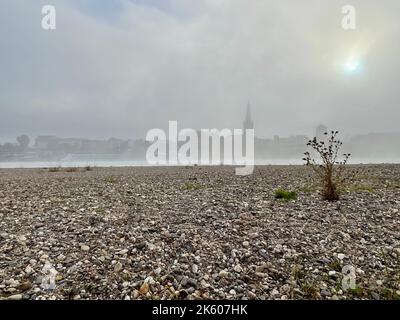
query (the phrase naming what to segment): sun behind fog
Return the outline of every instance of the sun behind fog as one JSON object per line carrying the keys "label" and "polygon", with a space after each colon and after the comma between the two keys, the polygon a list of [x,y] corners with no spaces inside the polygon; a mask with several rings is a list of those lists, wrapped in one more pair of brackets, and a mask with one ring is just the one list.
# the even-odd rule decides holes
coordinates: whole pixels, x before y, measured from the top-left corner
{"label": "sun behind fog", "polygon": [[345,67],[345,69],[350,73],[352,73],[358,70],[360,66],[360,61],[357,59],[350,59],[346,62]]}

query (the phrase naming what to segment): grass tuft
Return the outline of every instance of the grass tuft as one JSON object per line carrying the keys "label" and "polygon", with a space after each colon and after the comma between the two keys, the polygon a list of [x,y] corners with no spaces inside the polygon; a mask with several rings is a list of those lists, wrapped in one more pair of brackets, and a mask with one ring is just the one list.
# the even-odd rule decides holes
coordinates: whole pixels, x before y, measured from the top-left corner
{"label": "grass tuft", "polygon": [[329,271],[330,270],[338,272],[341,272],[342,270],[342,266],[341,262],[337,259],[336,259],[332,261],[328,264]]}
{"label": "grass tuft", "polygon": [[359,298],[363,296],[364,295],[364,291],[363,288],[359,287],[354,288],[356,289],[348,289],[348,293],[352,294],[354,296]]}
{"label": "grass tuft", "polygon": [[184,189],[187,190],[198,190],[204,187],[198,183],[194,182],[187,182],[186,184],[185,182]]}
{"label": "grass tuft", "polygon": [[296,192],[292,191],[288,191],[281,188],[276,190],[275,190],[274,194],[276,199],[283,199],[289,201],[289,200],[293,200],[297,199],[297,195]]}
{"label": "grass tuft", "polygon": [[317,287],[312,283],[304,283],[302,287],[302,292],[303,290],[304,294],[307,298],[316,299],[319,297],[319,291]]}

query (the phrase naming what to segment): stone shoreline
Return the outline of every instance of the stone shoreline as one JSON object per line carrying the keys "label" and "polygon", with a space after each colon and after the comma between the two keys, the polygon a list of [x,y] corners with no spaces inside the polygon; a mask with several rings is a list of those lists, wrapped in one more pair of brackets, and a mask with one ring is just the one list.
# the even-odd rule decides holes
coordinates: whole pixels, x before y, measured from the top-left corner
{"label": "stone shoreline", "polygon": [[[308,168],[300,166],[258,166],[253,175],[242,177],[236,176],[232,167],[133,168],[41,169],[0,169],[0,299],[395,299],[400,297],[400,165],[350,166],[357,176],[338,203],[328,203],[320,200]],[[355,288],[347,291],[342,286],[345,265],[355,269]],[[292,202],[274,199],[274,190],[280,187],[297,192],[298,198]],[[51,271],[42,270],[46,263],[53,267],[55,285],[54,290],[45,289]]]}

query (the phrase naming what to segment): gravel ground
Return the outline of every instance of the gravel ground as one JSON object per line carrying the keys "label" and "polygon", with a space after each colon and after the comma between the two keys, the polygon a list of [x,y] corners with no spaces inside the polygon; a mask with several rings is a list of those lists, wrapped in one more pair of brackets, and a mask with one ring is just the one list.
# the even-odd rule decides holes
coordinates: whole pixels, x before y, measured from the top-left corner
{"label": "gravel ground", "polygon": [[[299,166],[273,166],[257,167],[253,175],[245,177],[235,176],[233,167],[147,168],[100,168],[72,170],[28,169],[0,170],[0,299],[324,299],[399,299],[400,292],[400,164],[350,167],[358,174],[339,202],[328,203],[321,200],[313,184],[309,168]],[[298,192],[298,199],[290,201],[274,199],[274,190],[280,187]],[[356,286],[346,291],[341,282],[352,283],[349,279],[354,279]],[[348,277],[345,266],[351,266]]]}

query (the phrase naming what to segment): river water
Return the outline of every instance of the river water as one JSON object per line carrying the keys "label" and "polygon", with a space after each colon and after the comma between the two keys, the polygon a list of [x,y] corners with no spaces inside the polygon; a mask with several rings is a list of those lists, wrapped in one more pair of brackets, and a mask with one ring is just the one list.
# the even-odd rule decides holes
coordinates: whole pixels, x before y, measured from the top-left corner
{"label": "river water", "polygon": [[[145,161],[131,160],[91,160],[89,161],[38,161],[32,162],[26,161],[0,162],[0,168],[40,168],[63,167],[84,167],[88,166],[95,167],[135,167],[152,166]],[[269,159],[267,160],[257,160],[255,165],[300,165],[304,164],[304,161],[295,159]],[[396,164],[400,163],[400,159],[353,159],[348,163],[353,164],[387,164],[389,163]]]}

